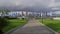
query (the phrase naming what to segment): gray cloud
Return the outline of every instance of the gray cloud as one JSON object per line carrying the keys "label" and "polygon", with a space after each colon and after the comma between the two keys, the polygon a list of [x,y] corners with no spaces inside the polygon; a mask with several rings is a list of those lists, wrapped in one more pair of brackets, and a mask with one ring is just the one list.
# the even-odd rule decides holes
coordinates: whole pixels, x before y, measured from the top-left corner
{"label": "gray cloud", "polygon": [[[0,0],[0,7],[4,7],[7,8],[5,7],[13,8],[17,8],[15,7],[20,8],[33,7],[46,7],[44,8],[53,7],[55,4],[50,2],[53,2],[52,0]],[[56,2],[60,1],[60,0],[56,0],[54,2],[56,1]],[[59,4],[60,3],[56,4],[56,6]]]}
{"label": "gray cloud", "polygon": [[60,2],[60,0],[55,0],[56,2]]}
{"label": "gray cloud", "polygon": [[19,5],[24,6],[39,6],[37,5],[42,6],[40,5],[44,6],[47,6],[48,5],[50,1],[48,0],[0,0],[0,6],[21,6]]}

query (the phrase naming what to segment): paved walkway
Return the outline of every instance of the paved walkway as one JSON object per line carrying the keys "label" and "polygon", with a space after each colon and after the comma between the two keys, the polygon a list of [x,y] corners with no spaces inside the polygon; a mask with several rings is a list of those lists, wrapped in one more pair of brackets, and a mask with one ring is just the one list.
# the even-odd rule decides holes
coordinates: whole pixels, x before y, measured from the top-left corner
{"label": "paved walkway", "polygon": [[29,21],[27,21],[29,22],[22,27],[10,33],[11,34],[56,34],[44,25],[34,19]]}

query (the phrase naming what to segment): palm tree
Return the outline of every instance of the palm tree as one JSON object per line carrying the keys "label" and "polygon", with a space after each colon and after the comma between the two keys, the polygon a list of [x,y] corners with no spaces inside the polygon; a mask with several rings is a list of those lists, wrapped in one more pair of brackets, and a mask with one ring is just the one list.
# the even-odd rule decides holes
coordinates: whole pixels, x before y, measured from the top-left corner
{"label": "palm tree", "polygon": [[0,34],[3,34],[3,29],[6,25],[7,27],[8,21],[6,17],[5,14],[7,14],[7,10],[0,10],[0,12],[2,12],[0,19]]}

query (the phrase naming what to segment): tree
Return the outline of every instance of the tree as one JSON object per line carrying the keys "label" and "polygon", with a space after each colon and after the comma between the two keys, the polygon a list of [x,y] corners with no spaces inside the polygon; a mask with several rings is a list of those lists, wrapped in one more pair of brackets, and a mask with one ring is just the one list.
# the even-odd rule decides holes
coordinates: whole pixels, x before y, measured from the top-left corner
{"label": "tree", "polygon": [[7,11],[9,10],[0,10],[0,12],[2,12],[0,19],[0,34],[1,34],[5,33],[3,32],[3,28],[7,26],[9,21],[8,20],[5,14],[7,14]]}
{"label": "tree", "polygon": [[4,9],[0,10],[1,14],[2,12],[1,17],[7,16],[7,15],[9,11],[8,9]]}
{"label": "tree", "polygon": [[0,16],[0,34],[1,34],[5,33],[3,32],[3,28],[7,26],[9,21],[8,21],[6,17],[2,18]]}

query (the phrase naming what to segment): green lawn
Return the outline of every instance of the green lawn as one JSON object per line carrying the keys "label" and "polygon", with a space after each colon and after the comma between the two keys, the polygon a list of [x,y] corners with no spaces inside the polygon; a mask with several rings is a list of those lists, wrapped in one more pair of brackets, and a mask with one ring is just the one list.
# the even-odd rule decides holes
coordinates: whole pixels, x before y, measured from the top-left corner
{"label": "green lawn", "polygon": [[60,34],[60,20],[55,20],[48,18],[44,19],[46,18],[42,19],[38,19],[41,23],[43,19],[43,24],[44,24],[51,28]]}
{"label": "green lawn", "polygon": [[9,19],[9,24],[2,30],[5,32],[6,32],[14,28],[27,22],[27,20],[25,19]]}

